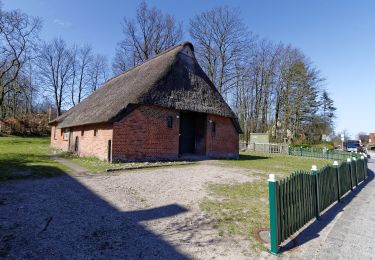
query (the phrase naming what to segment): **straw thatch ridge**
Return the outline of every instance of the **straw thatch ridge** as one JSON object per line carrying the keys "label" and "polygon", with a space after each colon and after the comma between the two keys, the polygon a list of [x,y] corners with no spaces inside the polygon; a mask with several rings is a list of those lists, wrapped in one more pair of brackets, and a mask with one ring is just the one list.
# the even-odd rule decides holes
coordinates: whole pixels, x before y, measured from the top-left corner
{"label": "straw thatch ridge", "polygon": [[153,105],[182,110],[219,115],[232,118],[236,129],[241,132],[237,119],[235,115],[207,76],[202,70],[194,56],[194,49],[191,43],[187,42],[173,47],[153,58],[108,81],[100,88],[93,93],[83,101],[59,117],[49,123],[57,125],[58,128],[62,128],[106,122],[113,122],[119,120],[130,110],[136,105]]}

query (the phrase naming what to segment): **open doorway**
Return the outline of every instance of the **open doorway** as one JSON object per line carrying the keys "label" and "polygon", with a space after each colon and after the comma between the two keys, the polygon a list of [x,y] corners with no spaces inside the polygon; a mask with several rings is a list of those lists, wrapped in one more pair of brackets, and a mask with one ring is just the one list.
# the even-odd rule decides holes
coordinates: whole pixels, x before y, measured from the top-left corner
{"label": "open doorway", "polygon": [[180,130],[179,135],[180,133],[179,144],[179,155],[187,155],[191,154],[198,155],[206,155],[206,114],[190,112],[180,112]]}

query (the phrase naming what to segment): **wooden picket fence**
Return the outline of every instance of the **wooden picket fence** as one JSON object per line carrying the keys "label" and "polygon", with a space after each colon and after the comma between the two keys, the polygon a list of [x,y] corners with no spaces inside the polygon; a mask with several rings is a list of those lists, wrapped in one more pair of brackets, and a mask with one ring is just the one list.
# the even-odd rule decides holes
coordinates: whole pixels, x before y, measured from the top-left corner
{"label": "wooden picket fence", "polygon": [[311,148],[293,147],[289,147],[288,150],[288,154],[293,156],[297,156],[308,157],[325,159],[330,160],[346,160],[346,158],[354,156],[357,156],[357,154],[344,151],[334,150],[323,149]]}
{"label": "wooden picket fence", "polygon": [[344,151],[323,149],[311,148],[295,147],[291,147],[287,144],[277,143],[251,143],[247,145],[245,142],[240,142],[240,151],[244,150],[257,152],[270,153],[274,153],[287,154],[293,156],[309,157],[314,158],[318,158],[330,160],[346,160],[346,158],[354,156],[356,157],[361,155]]}
{"label": "wooden picket fence", "polygon": [[273,153],[288,154],[288,148],[289,148],[288,144],[269,143],[251,143],[247,146],[247,150],[250,151],[260,152],[267,153]]}
{"label": "wooden picket fence", "polygon": [[319,219],[320,214],[334,203],[340,201],[343,196],[367,178],[367,157],[363,156],[358,158],[352,157],[338,164],[336,160],[334,165],[325,167],[318,171],[314,165],[311,172],[301,171],[296,172],[284,179],[277,181],[274,179],[274,175],[270,175],[269,184],[270,220],[270,224],[271,246],[270,250],[272,254],[278,254],[279,248],[281,244],[315,217]]}

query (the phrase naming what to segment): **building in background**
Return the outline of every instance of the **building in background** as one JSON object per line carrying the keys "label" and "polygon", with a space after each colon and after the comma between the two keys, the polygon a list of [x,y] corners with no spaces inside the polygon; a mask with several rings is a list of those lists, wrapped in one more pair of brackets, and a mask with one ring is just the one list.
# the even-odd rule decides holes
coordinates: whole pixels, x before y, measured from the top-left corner
{"label": "building in background", "polygon": [[369,133],[369,137],[368,150],[375,150],[375,133]]}

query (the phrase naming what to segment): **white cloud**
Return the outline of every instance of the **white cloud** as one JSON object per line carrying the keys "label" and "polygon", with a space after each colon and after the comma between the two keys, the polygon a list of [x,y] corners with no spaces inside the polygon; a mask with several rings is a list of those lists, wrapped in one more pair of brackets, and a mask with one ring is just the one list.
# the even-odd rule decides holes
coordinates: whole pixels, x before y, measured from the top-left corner
{"label": "white cloud", "polygon": [[68,21],[64,21],[59,19],[55,19],[54,18],[53,23],[59,26],[64,28],[68,28],[68,27],[72,26],[72,23]]}

